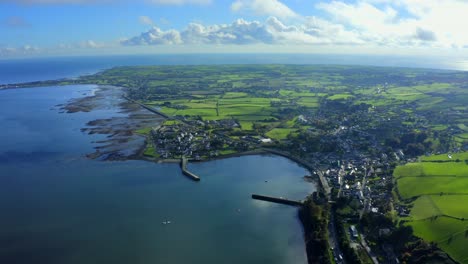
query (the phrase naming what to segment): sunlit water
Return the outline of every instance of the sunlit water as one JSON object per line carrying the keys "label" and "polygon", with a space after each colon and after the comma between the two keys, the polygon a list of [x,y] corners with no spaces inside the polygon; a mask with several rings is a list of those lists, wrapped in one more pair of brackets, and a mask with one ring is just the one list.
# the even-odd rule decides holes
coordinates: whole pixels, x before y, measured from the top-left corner
{"label": "sunlit water", "polygon": [[[202,178],[201,182],[194,182],[183,176],[177,164],[156,164],[142,161],[104,162],[88,160],[83,155],[92,151],[94,141],[102,139],[103,135],[87,135],[79,131],[86,122],[95,119],[119,115],[116,109],[109,108],[87,113],[61,114],[55,106],[72,98],[93,92],[95,86],[68,86],[0,91],[0,210],[0,263],[171,263],[306,263],[303,235],[296,208],[253,200],[249,197],[254,193],[301,199],[315,190],[315,186],[302,180],[307,170],[284,158],[273,156],[248,156],[188,165],[190,169]],[[172,223],[163,225],[164,220]]]}

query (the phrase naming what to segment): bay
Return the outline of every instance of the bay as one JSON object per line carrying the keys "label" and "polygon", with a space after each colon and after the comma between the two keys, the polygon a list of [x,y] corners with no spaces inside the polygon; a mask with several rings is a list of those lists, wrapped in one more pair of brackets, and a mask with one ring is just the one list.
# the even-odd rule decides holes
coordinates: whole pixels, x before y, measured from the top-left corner
{"label": "bay", "polygon": [[56,105],[74,98],[93,94],[98,87],[91,85],[75,86],[4,90],[0,92],[0,197],[0,263],[306,263],[305,246],[296,208],[252,200],[250,196],[255,193],[301,199],[315,190],[315,185],[304,181],[305,169],[284,158],[275,156],[248,156],[190,164],[189,168],[203,179],[199,182],[193,182],[183,176],[177,164],[158,164],[143,161],[103,162],[86,159],[84,155],[92,151],[95,142],[106,135],[87,135],[79,130],[90,120],[124,115],[110,105],[88,113],[63,114]]}

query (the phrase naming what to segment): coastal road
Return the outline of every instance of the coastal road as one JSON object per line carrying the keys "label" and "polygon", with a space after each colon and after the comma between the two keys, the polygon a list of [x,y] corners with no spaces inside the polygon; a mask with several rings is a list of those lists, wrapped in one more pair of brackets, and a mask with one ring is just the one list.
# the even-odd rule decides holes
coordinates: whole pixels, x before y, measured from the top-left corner
{"label": "coastal road", "polygon": [[333,212],[330,209],[330,216],[328,229],[328,236],[329,246],[333,253],[333,257],[336,259],[336,263],[341,263],[345,264],[347,260],[343,259],[341,260],[340,261],[339,256],[343,256],[341,251],[339,247],[338,238],[337,239],[335,220]]}
{"label": "coastal road", "polygon": [[366,240],[365,235],[361,233],[360,235],[361,237],[361,245],[366,251],[369,256],[372,260],[374,264],[379,264],[379,262],[375,254],[373,254],[370,248],[367,244]]}

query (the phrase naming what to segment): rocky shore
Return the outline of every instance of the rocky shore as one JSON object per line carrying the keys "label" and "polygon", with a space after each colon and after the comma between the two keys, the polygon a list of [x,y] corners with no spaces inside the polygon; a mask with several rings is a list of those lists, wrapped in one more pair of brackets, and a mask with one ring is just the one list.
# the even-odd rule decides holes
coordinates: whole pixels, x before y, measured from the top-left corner
{"label": "rocky shore", "polygon": [[102,160],[118,160],[141,159],[142,153],[146,145],[146,136],[134,132],[140,129],[148,127],[157,126],[162,120],[162,118],[139,106],[138,104],[130,102],[123,97],[124,93],[123,88],[112,86],[99,86],[93,95],[80,98],[73,99],[65,104],[59,106],[63,113],[71,114],[81,112],[104,111],[110,111],[118,109],[118,112],[110,118],[93,120],[87,123],[85,127],[80,130],[86,133],[105,135],[104,139],[95,142],[94,152],[87,154],[87,158]]}

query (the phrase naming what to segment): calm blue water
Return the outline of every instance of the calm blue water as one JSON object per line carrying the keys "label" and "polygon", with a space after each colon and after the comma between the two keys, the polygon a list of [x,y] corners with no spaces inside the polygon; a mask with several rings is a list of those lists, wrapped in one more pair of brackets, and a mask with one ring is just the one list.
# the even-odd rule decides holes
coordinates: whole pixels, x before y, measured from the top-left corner
{"label": "calm blue water", "polygon": [[[84,159],[83,154],[92,152],[93,142],[104,136],[82,134],[79,129],[88,121],[118,115],[117,109],[108,108],[87,113],[61,114],[54,106],[75,97],[93,93],[94,85],[7,90],[0,91],[0,199],[0,263],[126,263],[306,263],[305,248],[296,208],[251,200],[251,193],[268,194],[300,199],[315,190],[315,185],[303,181],[304,169],[284,158],[271,156],[248,156],[195,164],[190,164],[189,168],[201,176],[202,181],[197,183],[187,179],[176,164],[157,164],[141,161],[101,162]],[[163,225],[165,220],[170,220],[173,224]]]}
{"label": "calm blue water", "polygon": [[267,63],[290,64],[327,64],[360,65],[427,68],[440,69],[468,70],[468,58],[430,57],[414,57],[355,55],[331,55],[309,54],[187,54],[183,55],[143,55],[121,56],[68,57],[24,59],[6,60],[0,60],[0,84],[7,84],[34,81],[76,77],[82,75],[91,74],[104,69],[119,66],[146,65],[173,65],[196,64],[263,64]]}

